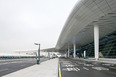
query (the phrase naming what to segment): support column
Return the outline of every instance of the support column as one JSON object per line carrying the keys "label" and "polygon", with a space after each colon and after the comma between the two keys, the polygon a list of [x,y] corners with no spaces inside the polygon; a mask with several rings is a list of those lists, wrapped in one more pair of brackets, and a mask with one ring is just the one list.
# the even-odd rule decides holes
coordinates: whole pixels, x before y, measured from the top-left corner
{"label": "support column", "polygon": [[75,59],[76,56],[76,44],[74,42],[74,54],[73,55]]}
{"label": "support column", "polygon": [[86,56],[86,50],[84,50],[84,59]]}
{"label": "support column", "polygon": [[48,52],[48,57],[50,61],[50,52]]}
{"label": "support column", "polygon": [[67,52],[65,48],[65,54],[66,52],[65,56],[67,59]]}
{"label": "support column", "polygon": [[70,55],[70,48],[68,46],[68,58]]}
{"label": "support column", "polygon": [[98,60],[99,58],[99,26],[98,25],[94,25],[94,51],[95,59]]}

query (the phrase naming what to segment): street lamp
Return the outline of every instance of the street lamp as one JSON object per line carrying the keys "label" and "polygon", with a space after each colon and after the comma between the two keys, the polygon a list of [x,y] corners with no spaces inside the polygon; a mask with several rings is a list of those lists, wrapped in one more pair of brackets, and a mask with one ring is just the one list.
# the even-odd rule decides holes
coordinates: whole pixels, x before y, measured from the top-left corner
{"label": "street lamp", "polygon": [[37,64],[41,64],[39,63],[40,61],[40,44],[36,43],[33,44],[38,45],[39,45],[38,52]]}

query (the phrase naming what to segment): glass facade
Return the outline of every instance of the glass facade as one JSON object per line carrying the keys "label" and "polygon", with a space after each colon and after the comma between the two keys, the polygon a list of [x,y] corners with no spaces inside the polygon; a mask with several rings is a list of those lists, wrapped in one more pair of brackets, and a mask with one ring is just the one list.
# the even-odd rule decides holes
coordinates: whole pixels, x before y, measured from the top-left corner
{"label": "glass facade", "polygon": [[[116,58],[116,31],[113,32],[107,35],[100,39],[99,46],[99,57],[104,58]],[[81,54],[85,51],[83,50],[86,50],[86,56],[90,57],[94,57],[94,42],[92,42],[80,48],[80,50],[76,52]]]}

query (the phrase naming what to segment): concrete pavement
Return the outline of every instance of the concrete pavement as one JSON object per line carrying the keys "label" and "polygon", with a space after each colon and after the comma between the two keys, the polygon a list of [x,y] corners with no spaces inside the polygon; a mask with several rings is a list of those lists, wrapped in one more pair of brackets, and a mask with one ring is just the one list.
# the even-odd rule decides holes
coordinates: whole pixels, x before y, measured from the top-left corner
{"label": "concrete pavement", "polygon": [[[13,72],[26,68],[36,64],[37,63],[36,59],[29,58],[27,59],[20,59],[14,60],[12,59],[4,61],[6,60],[2,61],[0,61],[0,77],[4,75],[6,75]],[[41,58],[40,64],[41,63],[45,61],[49,59],[47,58]]]}
{"label": "concrete pavement", "polygon": [[[111,60],[113,59],[107,60],[109,59],[105,60],[107,59],[101,59],[96,62],[98,62],[99,63],[95,63],[96,61],[97,60],[91,59],[93,58],[85,59],[70,59],[66,58],[68,59],[62,59],[60,60],[61,66],[61,71],[62,77],[68,77],[72,76],[75,77],[77,76],[77,74],[81,77],[86,76],[83,74],[82,73],[84,73],[89,76],[90,74],[90,77],[94,75],[92,75],[88,72],[93,72],[94,74],[98,73],[100,76],[101,77],[105,76],[108,77],[112,77],[110,76],[114,77],[116,74],[114,73],[116,69],[115,64],[116,59],[115,61],[115,59]],[[48,60],[44,62],[43,62],[38,65],[37,64],[26,68],[12,73],[2,76],[3,77],[58,77],[58,60],[57,58],[55,59]],[[110,64],[104,64],[106,63],[112,63]],[[98,77],[96,76],[98,75],[94,76],[94,77]],[[102,69],[102,73],[101,71]],[[79,71],[80,73],[78,73]],[[114,74],[111,74],[112,73]],[[105,75],[106,74],[108,75]]]}
{"label": "concrete pavement", "polygon": [[40,63],[38,66],[37,64],[26,68],[15,72],[7,75],[1,76],[4,77],[58,77],[58,59],[56,58],[57,59],[53,59]]}

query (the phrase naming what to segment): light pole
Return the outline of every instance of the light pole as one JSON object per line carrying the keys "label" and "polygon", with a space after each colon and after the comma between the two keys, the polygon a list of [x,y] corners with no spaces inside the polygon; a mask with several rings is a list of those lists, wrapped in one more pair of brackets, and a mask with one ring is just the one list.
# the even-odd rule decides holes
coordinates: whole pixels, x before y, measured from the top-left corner
{"label": "light pole", "polygon": [[33,44],[38,45],[39,45],[38,52],[37,64],[40,64],[40,44],[36,43]]}

